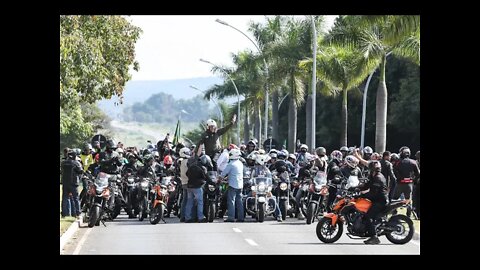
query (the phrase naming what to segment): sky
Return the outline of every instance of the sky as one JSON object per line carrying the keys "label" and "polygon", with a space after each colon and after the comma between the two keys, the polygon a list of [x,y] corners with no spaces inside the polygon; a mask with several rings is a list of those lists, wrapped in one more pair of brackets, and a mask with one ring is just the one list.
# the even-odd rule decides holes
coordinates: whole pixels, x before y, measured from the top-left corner
{"label": "sky", "polygon": [[[140,65],[140,70],[137,72],[131,69],[132,81],[139,80],[169,80],[216,76],[211,71],[212,65],[199,61],[200,57],[217,65],[233,66],[232,54],[247,49],[256,50],[254,44],[247,38],[239,32],[232,28],[215,22],[217,18],[239,29],[255,41],[254,37],[248,30],[248,21],[265,23],[265,16],[241,15],[231,15],[227,16],[217,15],[213,16],[207,15],[180,16],[176,15],[158,16],[130,16],[126,19],[133,24],[142,28],[143,32],[136,44],[136,59]],[[331,27],[336,15],[326,15],[326,27]],[[297,17],[306,17],[302,15]]]}

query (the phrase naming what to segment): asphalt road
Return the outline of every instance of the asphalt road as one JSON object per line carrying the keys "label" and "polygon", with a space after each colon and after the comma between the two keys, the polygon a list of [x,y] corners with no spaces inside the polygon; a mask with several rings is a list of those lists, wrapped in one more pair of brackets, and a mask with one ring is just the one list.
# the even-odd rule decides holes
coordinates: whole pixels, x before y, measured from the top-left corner
{"label": "asphalt road", "polygon": [[179,219],[175,217],[165,219],[167,223],[151,225],[147,218],[142,223],[136,219],[128,219],[126,215],[120,215],[117,219],[106,223],[107,227],[102,225],[91,228],[82,226],[65,246],[61,254],[222,254],[366,254],[420,254],[420,243],[415,239],[404,245],[395,245],[389,242],[384,236],[380,237],[381,243],[377,245],[365,245],[362,240],[353,240],[344,235],[334,244],[325,244],[318,240],[315,231],[317,222],[308,226],[304,220],[289,218],[281,223],[276,221],[271,217],[267,217],[265,223],[259,223],[247,216],[245,223],[226,223],[217,218],[213,223],[179,223]]}

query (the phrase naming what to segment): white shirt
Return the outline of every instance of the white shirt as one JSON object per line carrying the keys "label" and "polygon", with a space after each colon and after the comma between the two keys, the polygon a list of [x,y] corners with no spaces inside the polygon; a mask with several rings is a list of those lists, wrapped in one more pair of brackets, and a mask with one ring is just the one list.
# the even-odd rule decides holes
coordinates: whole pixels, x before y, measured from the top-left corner
{"label": "white shirt", "polygon": [[226,167],[229,161],[229,153],[227,149],[224,149],[222,153],[218,159],[217,162],[217,168],[220,172],[224,170],[225,170]]}

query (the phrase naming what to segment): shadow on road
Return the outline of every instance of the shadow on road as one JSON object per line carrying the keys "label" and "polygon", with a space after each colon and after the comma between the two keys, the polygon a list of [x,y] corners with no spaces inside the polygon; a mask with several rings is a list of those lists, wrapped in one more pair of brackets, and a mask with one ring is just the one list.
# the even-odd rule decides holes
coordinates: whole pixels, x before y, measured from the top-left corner
{"label": "shadow on road", "polygon": [[[317,242],[313,243],[314,242],[311,242],[307,243],[287,243],[285,244],[294,245],[335,245],[333,246],[340,245],[350,245],[354,246],[358,245],[369,246],[371,245],[367,245],[362,242],[356,243],[328,243],[330,244],[319,242],[321,243]],[[377,244],[377,246],[380,245],[388,245],[390,246],[395,244],[389,243],[379,243],[381,244]]]}

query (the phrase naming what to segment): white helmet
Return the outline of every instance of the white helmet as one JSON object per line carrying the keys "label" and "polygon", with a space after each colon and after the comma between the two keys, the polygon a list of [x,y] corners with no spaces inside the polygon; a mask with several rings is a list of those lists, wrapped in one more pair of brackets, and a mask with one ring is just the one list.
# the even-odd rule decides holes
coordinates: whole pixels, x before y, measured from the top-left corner
{"label": "white helmet", "polygon": [[216,121],[215,121],[212,119],[208,119],[206,122],[207,128],[211,127],[209,126],[214,126],[216,128],[217,126]]}
{"label": "white helmet", "polygon": [[300,151],[303,149],[305,149],[305,151],[308,151],[308,146],[306,144],[302,144],[299,149],[300,149]]}
{"label": "white helmet", "polygon": [[124,153],[124,150],[121,148],[117,148],[116,151],[118,153]]}
{"label": "white helmet", "polygon": [[239,159],[241,156],[241,151],[239,149],[235,149],[235,148],[229,151],[229,159]]}
{"label": "white helmet", "polygon": [[258,163],[260,165],[264,165],[265,161],[266,163],[267,156],[265,155],[257,155],[256,157],[256,161],[255,159],[256,163]]}
{"label": "white helmet", "polygon": [[180,149],[179,152],[179,156],[183,158],[189,158],[190,156],[190,149],[188,147],[184,147]]}

